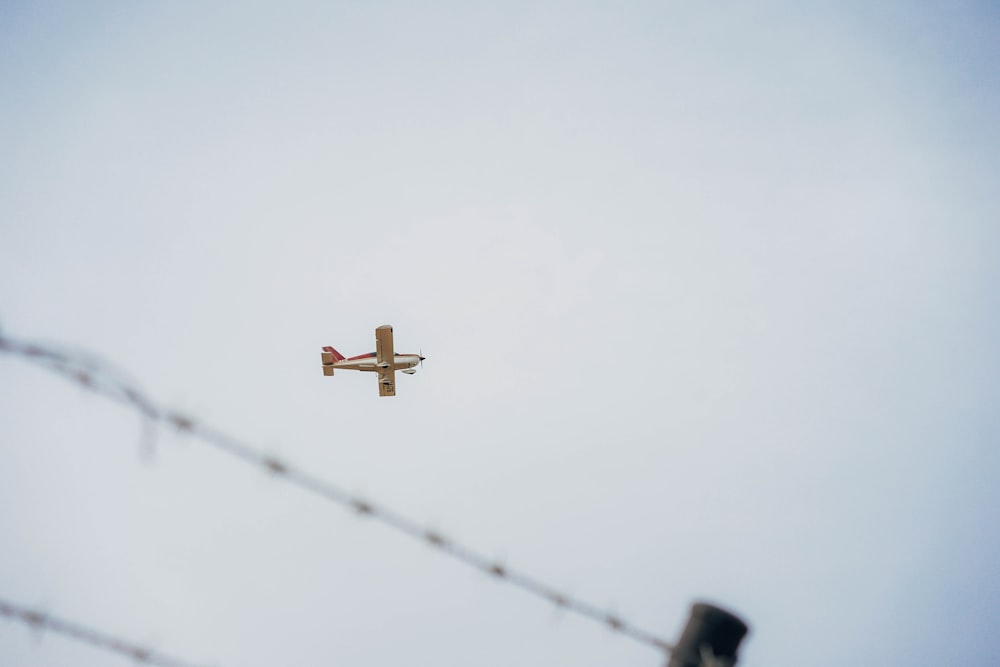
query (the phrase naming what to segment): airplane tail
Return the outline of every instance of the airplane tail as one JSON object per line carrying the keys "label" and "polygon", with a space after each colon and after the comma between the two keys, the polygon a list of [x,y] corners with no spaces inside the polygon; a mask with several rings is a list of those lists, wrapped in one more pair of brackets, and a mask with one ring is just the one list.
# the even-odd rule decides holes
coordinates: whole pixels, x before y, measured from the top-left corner
{"label": "airplane tail", "polygon": [[333,364],[338,361],[345,359],[345,357],[332,347],[328,346],[323,346],[321,356],[322,356],[323,372],[325,376],[330,376],[334,375],[334,368]]}
{"label": "airplane tail", "polygon": [[322,355],[324,364],[331,364],[346,358],[331,346],[324,346]]}

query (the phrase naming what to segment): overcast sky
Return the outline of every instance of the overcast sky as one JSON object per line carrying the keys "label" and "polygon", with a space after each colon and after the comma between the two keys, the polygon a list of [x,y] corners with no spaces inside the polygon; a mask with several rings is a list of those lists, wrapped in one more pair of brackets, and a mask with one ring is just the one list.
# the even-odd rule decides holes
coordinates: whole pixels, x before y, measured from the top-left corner
{"label": "overcast sky", "polygon": [[[991,2],[872,2],[36,3],[0,3],[0,324],[7,335],[80,347],[114,361],[159,399],[641,625],[674,639],[693,600],[709,599],[740,613],[752,626],[741,665],[996,665],[1000,611],[1000,418],[1000,237],[997,181],[1000,164],[1000,15]],[[200,663],[231,667],[350,665],[655,667],[656,652],[525,595],[176,434],[161,432],[151,461],[141,457],[141,426],[134,414],[15,358],[0,358],[0,598],[26,603]],[[425,367],[382,399],[371,375],[320,372],[321,345],[352,355],[374,350],[374,327],[393,324],[397,352],[424,352]],[[0,619],[0,665],[131,666],[129,660]]]}

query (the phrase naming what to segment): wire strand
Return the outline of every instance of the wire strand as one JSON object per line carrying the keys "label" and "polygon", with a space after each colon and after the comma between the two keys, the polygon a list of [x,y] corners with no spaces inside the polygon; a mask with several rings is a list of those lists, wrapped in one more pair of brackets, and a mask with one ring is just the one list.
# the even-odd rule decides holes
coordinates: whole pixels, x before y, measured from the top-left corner
{"label": "wire strand", "polygon": [[187,661],[180,659],[87,627],[75,622],[56,617],[44,612],[24,607],[0,598],[0,615],[21,622],[35,630],[49,630],[99,648],[126,656],[138,662],[159,667],[203,667]]}
{"label": "wire strand", "polygon": [[0,335],[0,350],[46,367],[89,390],[117,401],[133,409],[147,422],[166,424],[229,455],[266,471],[276,478],[291,484],[364,517],[368,517],[453,559],[534,596],[545,600],[568,612],[601,624],[613,632],[668,654],[674,649],[672,644],[612,612],[567,594],[460,543],[406,516],[295,467],[286,461],[265,453],[249,443],[200,423],[191,417],[159,405],[142,392],[130,378],[91,356],[79,358],[73,353],[42,345],[15,341]]}

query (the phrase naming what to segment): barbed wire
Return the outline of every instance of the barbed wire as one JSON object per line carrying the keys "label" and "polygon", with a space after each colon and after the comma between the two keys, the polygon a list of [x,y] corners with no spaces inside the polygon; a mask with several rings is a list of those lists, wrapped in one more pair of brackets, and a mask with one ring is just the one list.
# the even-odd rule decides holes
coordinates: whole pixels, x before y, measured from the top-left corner
{"label": "barbed wire", "polygon": [[148,648],[52,615],[38,610],[34,610],[5,600],[0,597],[0,615],[21,622],[38,631],[49,630],[91,645],[129,657],[139,663],[161,667],[204,667]]}
{"label": "barbed wire", "polygon": [[532,595],[543,599],[570,613],[599,623],[613,632],[668,654],[673,650],[673,645],[652,632],[645,630],[615,613],[560,591],[540,580],[518,571],[404,515],[362,496],[347,491],[328,481],[304,471],[237,438],[200,423],[192,417],[158,404],[150,398],[126,375],[92,356],[41,345],[16,341],[0,334],[0,350],[36,363],[56,372],[87,389],[117,401],[135,410],[145,422],[165,424],[251,465],[261,468],[275,477],[358,514],[375,520],[454,559]]}

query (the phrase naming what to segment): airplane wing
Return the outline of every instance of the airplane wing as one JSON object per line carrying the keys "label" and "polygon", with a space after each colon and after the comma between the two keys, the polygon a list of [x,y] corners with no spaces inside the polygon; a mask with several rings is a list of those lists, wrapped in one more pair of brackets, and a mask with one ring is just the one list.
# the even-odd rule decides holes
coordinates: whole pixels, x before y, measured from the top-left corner
{"label": "airplane wing", "polygon": [[381,325],[375,330],[376,336],[376,349],[377,365],[381,368],[389,368],[394,362],[393,331],[391,325]]}
{"label": "airplane wing", "polygon": [[390,369],[385,371],[380,370],[378,374],[379,376],[379,396],[395,396],[395,371]]}

